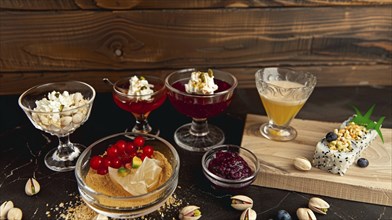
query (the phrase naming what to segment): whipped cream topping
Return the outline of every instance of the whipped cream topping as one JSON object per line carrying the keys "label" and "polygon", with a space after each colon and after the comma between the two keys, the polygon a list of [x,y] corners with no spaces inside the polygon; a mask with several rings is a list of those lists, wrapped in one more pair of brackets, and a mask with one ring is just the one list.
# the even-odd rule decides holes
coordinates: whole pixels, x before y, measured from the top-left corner
{"label": "whipped cream topping", "polygon": [[208,72],[202,72],[198,71],[196,72],[192,72],[191,77],[188,83],[189,84],[185,84],[185,89],[187,93],[201,94],[206,95],[214,94],[214,93],[218,88],[218,84],[217,86],[214,82],[214,78],[213,71],[209,68]]}
{"label": "whipped cream topping", "polygon": [[67,111],[67,110],[81,106],[87,103],[89,101],[85,99],[84,99],[81,93],[78,92],[76,93],[69,94],[69,92],[65,91],[62,93],[55,91],[51,91],[53,92],[48,93],[48,96],[40,100],[35,101],[36,107],[32,110],[42,112],[58,112]]}
{"label": "whipped cream topping", "polygon": [[151,96],[145,96],[143,95],[148,95],[153,93],[155,92],[151,89],[154,88],[154,85],[150,84],[149,83],[145,78],[141,76],[140,78],[136,76],[133,76],[129,81],[130,83],[128,93],[128,95],[142,95],[144,96],[139,99],[146,100],[151,98]]}

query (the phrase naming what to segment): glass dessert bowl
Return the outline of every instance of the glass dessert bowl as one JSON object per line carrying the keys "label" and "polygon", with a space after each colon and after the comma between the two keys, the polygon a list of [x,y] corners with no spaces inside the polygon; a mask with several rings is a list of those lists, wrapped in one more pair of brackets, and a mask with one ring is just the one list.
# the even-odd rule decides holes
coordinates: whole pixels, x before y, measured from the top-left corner
{"label": "glass dessert bowl", "polygon": [[210,181],[213,187],[232,190],[235,189],[241,189],[250,185],[256,178],[260,168],[258,159],[254,153],[245,148],[234,145],[220,145],[214,147],[205,153],[202,158],[202,166],[205,177]]}
{"label": "glass dessert bowl", "polygon": [[86,204],[98,213],[114,218],[134,218],[145,215],[155,211],[161,207],[177,188],[180,162],[178,154],[172,145],[162,138],[148,134],[143,134],[127,132],[112,135],[101,139],[90,145],[82,154],[78,160],[75,171],[79,191]]}
{"label": "glass dessert bowl", "polygon": [[175,142],[181,147],[187,150],[192,151],[204,152],[211,148],[224,142],[225,136],[222,130],[215,126],[208,124],[207,118],[215,116],[224,111],[230,105],[234,91],[238,83],[236,78],[230,73],[218,70],[199,71],[193,68],[176,71],[168,75],[165,82],[168,89],[168,97],[175,109],[184,114],[192,118],[192,123],[186,124],[176,130],[174,136]]}
{"label": "glass dessert bowl", "polygon": [[[136,124],[131,128],[127,128],[125,132],[129,131],[130,132],[150,134],[159,135],[159,129],[153,129],[149,124],[147,119],[150,113],[162,105],[166,98],[166,90],[164,81],[158,77],[137,75],[137,74],[131,77],[122,78],[113,84],[113,99],[116,105],[122,109],[132,114],[136,120]],[[108,78],[103,80],[108,81]]]}
{"label": "glass dessert bowl", "polygon": [[58,146],[47,153],[44,159],[45,164],[49,169],[60,172],[73,170],[75,166],[78,157],[85,148],[83,145],[70,142],[69,135],[82,125],[89,117],[93,102],[96,94],[94,88],[84,82],[74,81],[69,81],[65,82],[58,82],[39,85],[31,88],[24,92],[18,99],[18,103],[30,120],[34,126],[38,129],[58,137],[59,142]]}

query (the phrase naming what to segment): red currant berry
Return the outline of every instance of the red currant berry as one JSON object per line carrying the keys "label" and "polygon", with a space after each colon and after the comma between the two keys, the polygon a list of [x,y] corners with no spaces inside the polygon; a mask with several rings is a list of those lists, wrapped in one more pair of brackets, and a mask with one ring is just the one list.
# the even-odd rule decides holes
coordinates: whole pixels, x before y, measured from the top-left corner
{"label": "red currant berry", "polygon": [[107,155],[111,158],[119,157],[118,156],[118,151],[116,147],[112,146],[113,147],[109,147],[107,150]]}
{"label": "red currant berry", "polygon": [[126,147],[126,143],[127,145],[126,141],[122,140],[118,140],[115,144],[114,146],[117,148],[119,154],[124,154]]}
{"label": "red currant berry", "polygon": [[143,162],[144,160],[144,159],[148,156],[143,153],[141,155],[140,153],[140,158]]}
{"label": "red currant berry", "polygon": [[122,165],[123,164],[124,164],[132,162],[132,158],[128,156],[125,156],[121,158]]}
{"label": "red currant berry", "polygon": [[153,154],[154,150],[152,146],[148,145],[147,145],[143,147],[143,155],[144,153],[147,157],[151,158]]}
{"label": "red currant berry", "polygon": [[137,152],[133,152],[129,154],[129,156],[131,159],[136,156],[137,156]]}
{"label": "red currant berry", "polygon": [[103,175],[107,174],[108,172],[108,168],[100,168],[102,169],[98,169],[97,172],[98,174]]}
{"label": "red currant berry", "polygon": [[111,158],[111,162],[110,165],[112,168],[116,168],[117,169],[121,167],[122,165],[122,163],[120,159],[118,158]]}
{"label": "red currant berry", "polygon": [[98,170],[101,166],[103,161],[101,156],[93,156],[90,160],[90,167],[93,169]]}
{"label": "red currant berry", "polygon": [[137,151],[137,147],[131,142],[128,142],[126,145],[126,152],[129,154],[131,154]]}
{"label": "red currant berry", "polygon": [[111,163],[111,159],[106,155],[101,159],[103,160],[102,163],[102,167],[107,169],[110,165]]}
{"label": "red currant berry", "polygon": [[144,137],[140,136],[138,136],[134,139],[133,144],[137,147],[142,147],[144,145],[145,141]]}

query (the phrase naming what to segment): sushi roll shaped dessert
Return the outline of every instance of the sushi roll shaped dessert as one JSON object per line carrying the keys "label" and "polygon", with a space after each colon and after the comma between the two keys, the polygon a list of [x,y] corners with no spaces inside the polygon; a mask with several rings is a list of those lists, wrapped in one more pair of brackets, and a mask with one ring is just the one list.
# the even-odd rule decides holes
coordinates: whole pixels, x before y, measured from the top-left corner
{"label": "sushi roll shaped dessert", "polygon": [[370,119],[374,109],[374,104],[364,115],[355,107],[354,107],[356,114],[355,114],[341,124],[340,128],[334,129],[334,131],[328,133],[322,140],[317,143],[315,152],[313,157],[312,164],[313,166],[331,173],[343,176],[347,171],[351,164],[358,160],[361,154],[371,143],[375,139],[378,134],[383,142],[384,142],[380,129],[385,117],[381,117],[376,123]]}

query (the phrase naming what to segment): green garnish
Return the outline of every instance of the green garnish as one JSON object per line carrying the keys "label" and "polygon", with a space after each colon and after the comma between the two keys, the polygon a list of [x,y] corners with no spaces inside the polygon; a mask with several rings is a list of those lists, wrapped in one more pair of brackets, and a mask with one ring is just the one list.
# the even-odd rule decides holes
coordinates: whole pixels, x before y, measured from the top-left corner
{"label": "green garnish", "polygon": [[208,73],[209,77],[213,77],[213,70],[212,69],[208,69]]}
{"label": "green garnish", "polygon": [[59,98],[60,94],[59,92],[56,92],[55,95],[56,98]]}
{"label": "green garnish", "polygon": [[384,144],[384,141],[383,136],[380,129],[385,118],[385,116],[383,116],[376,122],[370,119],[371,116],[374,110],[375,105],[374,105],[364,114],[366,115],[362,115],[358,108],[357,109],[354,105],[353,107],[356,113],[356,114],[352,120],[350,121],[353,122],[356,124],[361,125],[367,128],[368,129],[375,129]]}
{"label": "green garnish", "polygon": [[64,108],[64,105],[62,103],[59,107],[59,111],[62,112]]}
{"label": "green garnish", "polygon": [[145,80],[145,77],[144,76],[140,76],[140,80]]}
{"label": "green garnish", "polygon": [[119,176],[124,177],[128,175],[129,174],[129,170],[127,168],[121,167],[117,170],[119,171],[117,171]]}

